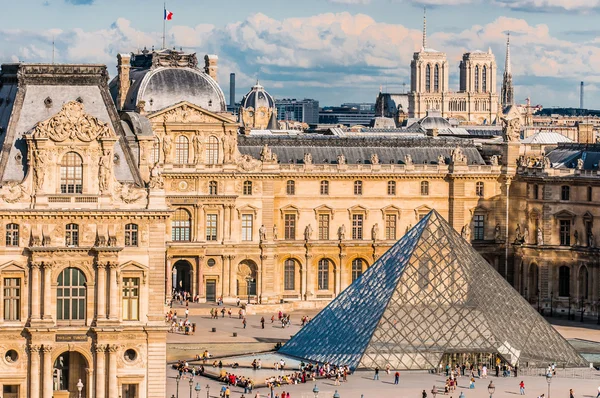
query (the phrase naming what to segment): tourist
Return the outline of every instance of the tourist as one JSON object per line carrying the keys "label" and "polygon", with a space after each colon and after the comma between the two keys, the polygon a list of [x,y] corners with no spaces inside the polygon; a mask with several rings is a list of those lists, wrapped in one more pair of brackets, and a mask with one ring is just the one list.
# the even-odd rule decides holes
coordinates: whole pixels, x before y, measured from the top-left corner
{"label": "tourist", "polygon": [[569,392],[569,398],[574,398],[574,394],[573,389],[570,389]]}
{"label": "tourist", "polygon": [[227,387],[225,391],[225,398],[230,398],[230,393],[231,395],[229,387]]}
{"label": "tourist", "polygon": [[460,396],[459,394],[459,398],[465,398],[464,394],[461,390]]}
{"label": "tourist", "polygon": [[222,318],[224,318],[226,310],[224,309],[226,308],[222,308],[221,310]]}
{"label": "tourist", "polygon": [[469,389],[474,389],[475,387],[475,378],[473,377],[471,377],[470,382]]}
{"label": "tourist", "polygon": [[394,384],[397,385],[399,384],[399,380],[400,374],[397,370],[395,373],[394,380]]}
{"label": "tourist", "polygon": [[264,317],[261,317],[260,324],[261,322],[261,328],[264,329],[265,327],[265,321]]}
{"label": "tourist", "polygon": [[422,393],[422,398],[427,398],[427,394],[425,390],[423,390]]}
{"label": "tourist", "polygon": [[391,366],[388,364],[386,366],[386,374],[389,375],[390,373]]}
{"label": "tourist", "polygon": [[446,378],[447,377],[449,376],[450,366],[449,364],[446,364],[445,370],[446,374]]}
{"label": "tourist", "polygon": [[525,395],[525,386],[524,381],[522,381],[519,383],[520,395]]}
{"label": "tourist", "polygon": [[600,385],[598,388],[598,393],[596,397],[596,398],[600,398]]}
{"label": "tourist", "polygon": [[275,317],[273,314],[271,318],[271,322],[273,325],[275,318]]}
{"label": "tourist", "polygon": [[243,318],[242,324],[243,322],[243,329],[247,329],[246,328],[247,323],[246,318]]}
{"label": "tourist", "polygon": [[485,364],[482,368],[482,378],[487,378],[487,367]]}
{"label": "tourist", "polygon": [[231,318],[232,314],[232,310],[230,307],[227,312],[228,312],[228,317]]}
{"label": "tourist", "polygon": [[374,377],[373,380],[379,380],[379,369],[378,365],[375,369]]}

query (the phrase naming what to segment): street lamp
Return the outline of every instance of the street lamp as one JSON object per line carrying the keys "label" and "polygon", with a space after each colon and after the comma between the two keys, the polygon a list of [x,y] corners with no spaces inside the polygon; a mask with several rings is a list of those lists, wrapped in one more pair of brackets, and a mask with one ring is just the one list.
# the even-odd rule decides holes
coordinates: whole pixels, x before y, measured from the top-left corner
{"label": "street lamp", "polygon": [[246,278],[247,286],[247,301],[249,305],[250,303],[250,285],[253,281],[253,278],[251,276],[247,276]]}
{"label": "street lamp", "polygon": [[77,383],[76,386],[78,390],[78,397],[81,398],[81,396],[82,390],[84,386],[80,378]]}
{"label": "street lamp", "polygon": [[337,391],[336,389],[333,395],[333,398],[340,398],[340,396]]}
{"label": "street lamp", "polygon": [[488,386],[488,393],[490,394],[490,398],[492,398],[495,391],[495,386],[494,386],[492,381],[490,381],[490,384]]}
{"label": "street lamp", "polygon": [[194,389],[196,392],[196,398],[199,398],[199,394],[201,389],[201,385],[200,387],[199,383],[196,383],[196,385]]}
{"label": "street lamp", "polygon": [[314,395],[315,398],[318,398],[319,390],[317,385],[315,383],[315,385],[312,391]]}
{"label": "street lamp", "polygon": [[550,398],[550,387],[552,380],[552,374],[550,370],[546,375],[546,379],[548,386],[548,398]]}
{"label": "street lamp", "polygon": [[194,397],[192,397],[193,383],[193,377],[191,377],[189,381],[189,388],[190,392],[189,397],[192,398]]}
{"label": "street lamp", "polygon": [[179,383],[181,379],[181,375],[179,373],[176,377],[176,383],[177,387],[176,392],[176,398],[179,398]]}
{"label": "street lamp", "polygon": [[207,398],[209,398],[210,385],[209,387],[208,383],[206,387],[207,393]]}

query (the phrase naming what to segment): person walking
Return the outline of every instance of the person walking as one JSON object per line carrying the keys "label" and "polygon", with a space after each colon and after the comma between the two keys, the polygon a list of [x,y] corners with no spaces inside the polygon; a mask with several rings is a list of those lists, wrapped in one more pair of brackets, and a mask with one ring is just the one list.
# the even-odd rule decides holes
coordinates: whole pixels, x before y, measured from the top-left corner
{"label": "person walking", "polygon": [[265,327],[265,321],[264,317],[261,317],[260,324],[261,322],[261,328],[264,329]]}
{"label": "person walking", "polygon": [[519,383],[520,395],[525,395],[525,386],[524,381],[522,381]]}
{"label": "person walking", "polygon": [[397,385],[399,384],[399,380],[400,374],[397,370],[395,373],[394,380],[394,384]]}
{"label": "person walking", "polygon": [[379,380],[379,368],[380,367],[376,366],[374,375],[373,380]]}
{"label": "person walking", "polygon": [[243,318],[243,323],[242,321],[243,325],[243,329],[247,329],[246,328],[247,323],[246,318]]}
{"label": "person walking", "polygon": [[573,389],[570,389],[569,392],[569,398],[574,398],[574,394]]}
{"label": "person walking", "polygon": [[422,393],[422,398],[427,398],[427,395],[426,390],[423,390]]}
{"label": "person walking", "polygon": [[600,398],[600,385],[598,388],[598,393],[596,397],[596,398]]}

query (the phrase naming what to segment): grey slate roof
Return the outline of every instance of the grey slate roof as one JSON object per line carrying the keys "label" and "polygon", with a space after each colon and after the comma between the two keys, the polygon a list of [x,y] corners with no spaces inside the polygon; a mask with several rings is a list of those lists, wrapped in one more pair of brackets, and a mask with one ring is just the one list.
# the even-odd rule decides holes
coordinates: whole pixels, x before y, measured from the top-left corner
{"label": "grey slate roof", "polygon": [[548,157],[554,168],[568,168],[572,169],[577,167],[577,159],[583,159],[583,170],[598,170],[600,162],[600,145],[596,144],[589,145],[583,144],[558,144],[558,147],[547,154]]}
{"label": "grey slate roof", "polygon": [[574,141],[565,136],[559,133],[546,131],[539,131],[521,140],[521,143],[526,144],[546,144],[569,143]]}

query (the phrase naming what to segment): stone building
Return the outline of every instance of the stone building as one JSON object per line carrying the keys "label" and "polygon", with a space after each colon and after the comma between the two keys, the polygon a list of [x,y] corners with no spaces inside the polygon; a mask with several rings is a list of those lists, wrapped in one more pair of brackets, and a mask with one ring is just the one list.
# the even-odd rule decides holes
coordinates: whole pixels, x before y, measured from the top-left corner
{"label": "stone building", "polygon": [[273,97],[269,93],[265,91],[263,86],[257,81],[250,91],[244,96],[240,104],[239,115],[239,121],[244,131],[274,129],[278,129],[277,116],[277,111]]}

